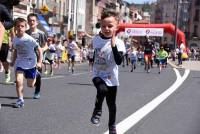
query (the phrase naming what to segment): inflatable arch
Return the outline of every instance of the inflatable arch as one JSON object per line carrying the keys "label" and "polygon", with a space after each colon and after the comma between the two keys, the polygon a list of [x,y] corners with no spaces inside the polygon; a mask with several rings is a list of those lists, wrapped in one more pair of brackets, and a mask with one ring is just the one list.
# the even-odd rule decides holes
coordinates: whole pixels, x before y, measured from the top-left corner
{"label": "inflatable arch", "polygon": [[[122,32],[125,31],[125,28],[163,28],[165,33],[170,33],[168,34],[174,35],[175,33],[175,27],[174,25],[170,23],[164,24],[132,24],[122,23],[118,25],[118,32]],[[185,34],[179,29],[177,29],[177,43],[179,47],[182,41],[183,42],[186,48],[186,43]]]}

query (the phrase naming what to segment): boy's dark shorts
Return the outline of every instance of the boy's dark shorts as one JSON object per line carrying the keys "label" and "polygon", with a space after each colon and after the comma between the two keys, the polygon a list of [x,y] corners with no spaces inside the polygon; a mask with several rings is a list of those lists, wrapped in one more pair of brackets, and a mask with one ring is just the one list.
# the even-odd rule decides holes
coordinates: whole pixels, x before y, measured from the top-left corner
{"label": "boy's dark shorts", "polygon": [[22,72],[24,73],[24,77],[27,79],[35,79],[37,74],[37,72],[36,67],[29,69],[24,69],[20,67],[17,67],[16,69],[16,73],[17,71]]}

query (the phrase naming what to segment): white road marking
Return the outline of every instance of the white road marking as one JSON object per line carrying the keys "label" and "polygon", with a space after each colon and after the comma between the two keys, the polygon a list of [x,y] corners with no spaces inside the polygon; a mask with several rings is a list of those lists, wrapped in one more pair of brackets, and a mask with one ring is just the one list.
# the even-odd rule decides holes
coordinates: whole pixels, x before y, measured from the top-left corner
{"label": "white road marking", "polygon": [[[118,134],[123,134],[129,130],[132,127],[145,117],[148,114],[152,111],[158,106],[166,99],[175,91],[178,89],[181,84],[185,81],[188,76],[190,72],[190,70],[186,69],[182,78],[178,70],[174,68],[174,70],[176,74],[177,78],[176,80],[171,87],[170,87],[164,92],[158,96],[148,103],[131,115],[119,123],[118,123],[116,127],[117,129]],[[109,132],[107,131],[103,134],[108,134]]]}
{"label": "white road marking", "polygon": [[53,76],[51,77],[43,77],[42,80],[46,80],[51,79],[62,78],[66,76]]}
{"label": "white road marking", "polygon": [[[47,80],[52,79],[63,78],[67,76],[61,75],[57,75],[59,76],[46,77],[42,77],[42,80]],[[89,72],[81,72],[83,73],[79,73],[69,74],[72,76],[79,76],[77,75],[87,74]],[[68,76],[69,76],[69,75],[68,74]]]}

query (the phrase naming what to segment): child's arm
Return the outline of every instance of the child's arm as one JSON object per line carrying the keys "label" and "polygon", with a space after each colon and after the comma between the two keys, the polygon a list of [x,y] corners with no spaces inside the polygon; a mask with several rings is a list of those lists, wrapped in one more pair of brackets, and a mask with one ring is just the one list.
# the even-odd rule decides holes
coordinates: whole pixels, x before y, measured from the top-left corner
{"label": "child's arm", "polygon": [[123,56],[123,52],[120,51],[119,52],[115,43],[116,34],[116,30],[113,34],[111,41],[111,45],[114,57],[116,64],[119,65],[122,63]]}
{"label": "child's arm", "polygon": [[14,66],[17,56],[17,50],[15,48],[13,51],[12,59],[12,63],[11,61],[10,66]]}
{"label": "child's arm", "polygon": [[37,48],[38,54],[38,58],[37,67],[41,68],[42,66],[43,52],[42,48],[39,46]]}

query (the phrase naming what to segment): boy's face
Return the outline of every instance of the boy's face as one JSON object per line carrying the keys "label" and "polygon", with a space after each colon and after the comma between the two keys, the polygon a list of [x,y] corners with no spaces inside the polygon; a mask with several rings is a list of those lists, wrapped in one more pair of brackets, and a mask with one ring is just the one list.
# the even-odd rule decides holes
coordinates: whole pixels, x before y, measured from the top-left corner
{"label": "boy's face", "polygon": [[26,29],[26,22],[18,22],[16,25],[16,30],[18,35],[20,36],[21,34],[21,36],[25,33]]}
{"label": "boy's face", "polygon": [[31,29],[32,28],[36,28],[38,24],[37,18],[34,16],[30,16],[28,19],[28,23]]}
{"label": "boy's face", "polygon": [[112,37],[112,35],[116,32],[117,28],[117,23],[118,25],[116,18],[114,17],[106,17],[108,18],[103,18],[105,19],[101,20],[101,30],[102,34],[106,37]]}

